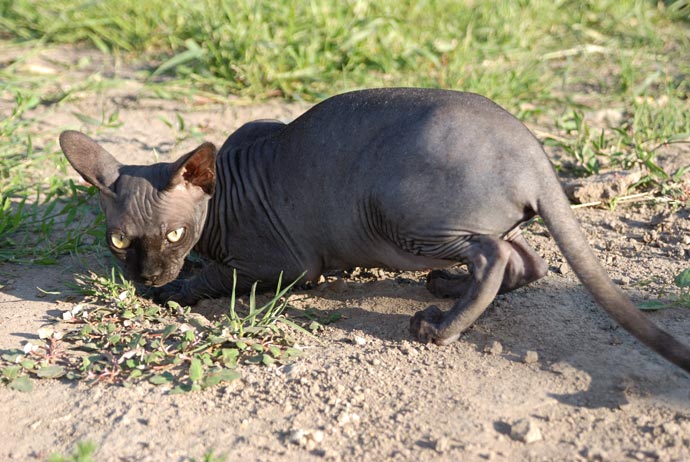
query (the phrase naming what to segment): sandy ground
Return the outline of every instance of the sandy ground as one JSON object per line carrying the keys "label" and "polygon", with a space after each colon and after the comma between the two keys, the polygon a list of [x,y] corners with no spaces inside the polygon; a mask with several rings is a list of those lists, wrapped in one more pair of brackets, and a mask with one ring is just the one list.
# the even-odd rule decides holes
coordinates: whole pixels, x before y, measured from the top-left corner
{"label": "sandy ground", "polygon": [[[333,460],[338,461],[456,461],[690,461],[690,378],[646,349],[610,321],[584,291],[541,225],[533,224],[525,235],[550,264],[550,275],[531,286],[497,298],[487,312],[459,341],[445,348],[416,343],[408,333],[409,316],[433,303],[447,309],[451,302],[434,298],[424,288],[422,273],[369,272],[345,275],[342,282],[295,293],[293,305],[342,314],[342,319],[319,334],[325,344],[307,343],[305,356],[287,367],[241,366],[242,380],[197,393],[169,396],[164,389],[143,384],[128,388],[48,380],[37,382],[31,394],[0,388],[0,461],[44,460],[51,452],[70,453],[78,441],[94,441],[97,461],[171,461],[200,460],[209,449],[232,460],[283,461]],[[239,101],[220,105],[199,97],[176,102],[147,97],[129,69],[82,59],[89,53],[63,49],[34,58],[36,63],[63,73],[76,83],[101,67],[125,80],[121,85],[97,92],[77,93],[69,102],[36,108],[36,149],[54,143],[60,130],[85,128],[74,112],[99,118],[116,110],[123,125],[91,133],[123,162],[152,162],[154,148],[162,160],[172,159],[192,148],[198,141],[190,139],[175,143],[181,133],[162,120],[175,121],[176,114],[217,145],[240,124],[261,117],[292,119],[308,106],[275,102],[252,105]],[[637,302],[671,291],[673,276],[687,267],[690,256],[690,224],[688,209],[672,212],[662,206],[637,205],[610,211],[590,208],[577,211],[586,233],[612,278]],[[0,265],[0,350],[14,348],[35,337],[47,315],[78,301],[63,295],[47,295],[36,288],[59,290],[89,263],[89,259],[66,258],[53,267]],[[690,308],[676,308],[650,314],[653,320],[690,344]],[[198,309],[204,314],[220,302],[204,302]],[[8,111],[9,101],[0,101],[1,115]],[[687,153],[668,150],[670,159]]]}

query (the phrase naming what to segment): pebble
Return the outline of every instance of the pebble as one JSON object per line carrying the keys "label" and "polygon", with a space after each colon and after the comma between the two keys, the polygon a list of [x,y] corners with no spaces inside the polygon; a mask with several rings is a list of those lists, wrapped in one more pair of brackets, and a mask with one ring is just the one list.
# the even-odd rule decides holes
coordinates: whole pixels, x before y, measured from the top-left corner
{"label": "pebble", "polygon": [[539,356],[537,352],[532,350],[528,350],[524,355],[522,359],[524,363],[528,364],[532,364],[538,362],[539,358]]}
{"label": "pebble", "polygon": [[324,438],[324,432],[321,430],[313,430],[293,429],[288,435],[288,441],[293,444],[303,447],[310,451],[315,449],[317,445],[323,442]]}
{"label": "pebble", "polygon": [[486,353],[495,355],[499,355],[503,352],[503,348],[502,344],[498,341],[493,340],[490,344],[486,345],[483,351]]}
{"label": "pebble", "polygon": [[301,373],[303,368],[297,363],[292,363],[283,366],[277,369],[278,374],[282,374],[288,377],[293,378]]}
{"label": "pebble", "polygon": [[523,442],[527,444],[542,440],[542,435],[540,430],[536,424],[530,419],[525,418],[518,420],[511,425],[510,437],[515,440]]}
{"label": "pebble", "polygon": [[679,425],[677,423],[673,422],[667,422],[662,425],[664,432],[670,435],[678,435],[681,433],[681,429]]}
{"label": "pebble", "polygon": [[451,447],[450,440],[445,437],[441,437],[436,440],[434,444],[434,448],[437,452],[442,453],[447,452]]}
{"label": "pebble", "polygon": [[608,460],[608,456],[606,452],[602,449],[597,447],[591,448],[586,448],[583,452],[584,457],[589,461],[597,461],[595,462],[603,461],[601,462]]}
{"label": "pebble", "polygon": [[367,343],[365,338],[360,336],[354,336],[354,343],[360,346],[364,346]]}
{"label": "pebble", "polygon": [[618,336],[614,334],[611,334],[609,338],[609,344],[612,345],[621,345],[623,342],[623,340]]}
{"label": "pebble", "polygon": [[569,267],[566,263],[562,263],[558,268],[558,272],[563,275],[567,274],[570,272],[570,268]]}
{"label": "pebble", "polygon": [[358,414],[354,413],[342,412],[339,416],[337,420],[340,427],[342,427],[348,424],[357,424],[360,420],[360,418]]}
{"label": "pebble", "polygon": [[409,356],[414,356],[418,354],[419,352],[413,347],[409,345],[405,344],[399,348],[402,353]]}
{"label": "pebble", "polygon": [[625,275],[615,280],[620,285],[624,285],[622,286],[628,285],[631,283],[631,279],[629,276],[625,276]]}

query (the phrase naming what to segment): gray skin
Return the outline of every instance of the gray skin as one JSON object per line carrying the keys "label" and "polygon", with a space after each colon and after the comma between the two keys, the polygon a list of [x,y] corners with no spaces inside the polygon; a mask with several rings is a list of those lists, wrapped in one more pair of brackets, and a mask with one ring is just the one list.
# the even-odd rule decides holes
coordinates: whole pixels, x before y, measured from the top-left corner
{"label": "gray skin", "polygon": [[[71,131],[62,133],[60,140],[63,151],[76,170],[100,189],[109,234],[127,235],[132,245],[125,251],[113,249],[133,279],[154,287],[157,301],[173,300],[186,304],[231,293],[236,270],[238,291],[247,292],[256,280],[265,289],[273,288],[282,271],[284,280],[316,280],[325,271],[358,267],[379,267],[408,270],[430,270],[426,285],[434,295],[458,298],[449,312],[443,312],[433,305],[413,316],[409,329],[421,342],[451,343],[480,316],[496,296],[544,277],[548,265],[526,244],[518,225],[539,214],[579,279],[611,317],[658,354],[690,373],[690,349],[649,321],[610,280],[589,247],[541,145],[523,124],[490,100],[476,94],[424,89],[379,89],[347,93],[327,99],[288,125],[273,120],[248,123],[230,136],[217,154],[208,142],[171,165],[123,166],[87,136]],[[198,275],[186,280],[175,280],[191,247],[212,261]],[[184,242],[172,245],[161,236],[180,225],[186,229]],[[452,273],[443,269],[465,264],[468,273]]]}

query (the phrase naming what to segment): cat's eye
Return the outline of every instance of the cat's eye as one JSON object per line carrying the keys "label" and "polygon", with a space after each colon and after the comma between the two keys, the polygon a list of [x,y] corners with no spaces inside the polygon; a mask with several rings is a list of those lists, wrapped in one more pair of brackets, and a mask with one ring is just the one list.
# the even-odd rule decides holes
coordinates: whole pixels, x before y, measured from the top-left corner
{"label": "cat's eye", "polygon": [[185,230],[184,228],[179,228],[167,233],[166,237],[171,243],[175,243],[179,241],[183,237]]}
{"label": "cat's eye", "polygon": [[120,233],[112,233],[110,236],[110,240],[113,246],[117,249],[123,250],[129,247],[131,242],[129,238],[127,238],[124,234]]}

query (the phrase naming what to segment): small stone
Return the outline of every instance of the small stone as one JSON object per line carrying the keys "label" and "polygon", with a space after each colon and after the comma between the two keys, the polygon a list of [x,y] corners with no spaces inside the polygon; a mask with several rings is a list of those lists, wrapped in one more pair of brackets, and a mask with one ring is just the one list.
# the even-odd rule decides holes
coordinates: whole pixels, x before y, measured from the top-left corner
{"label": "small stone", "polygon": [[321,430],[313,430],[293,429],[288,435],[287,440],[289,443],[297,445],[310,451],[315,450],[319,444],[323,442],[324,438],[324,432]]}
{"label": "small stone", "polygon": [[312,432],[311,433],[311,438],[315,443],[319,443],[323,442],[324,438],[324,432],[321,430],[316,430]]}
{"label": "small stone", "polygon": [[343,412],[339,415],[338,420],[338,424],[341,428],[342,427],[349,424],[357,424],[360,420],[360,418],[358,414],[354,413]]}
{"label": "small stone", "polygon": [[618,336],[614,334],[611,334],[609,338],[609,344],[612,345],[620,345],[623,343],[622,339]]}
{"label": "small stone", "polygon": [[404,354],[410,356],[414,356],[418,354],[419,352],[413,347],[407,344],[405,344],[400,347],[400,351]]}
{"label": "small stone", "polygon": [[682,237],[682,243],[685,245],[690,245],[690,236],[688,235],[686,235]]}
{"label": "small stone", "polygon": [[493,340],[490,344],[486,345],[483,351],[486,353],[495,355],[499,355],[503,352],[503,348],[502,344],[498,341]]}
{"label": "small stone", "polygon": [[569,267],[566,263],[561,263],[558,268],[558,272],[563,275],[567,274],[570,272],[570,268]]}
{"label": "small stone", "polygon": [[293,444],[300,445],[302,445],[305,439],[305,434],[304,430],[300,429],[294,429],[289,433],[288,437],[288,441]]}
{"label": "small stone", "polygon": [[598,462],[602,462],[608,460],[608,456],[606,452],[602,449],[597,447],[587,448],[581,454],[589,461]]}
{"label": "small stone", "polygon": [[355,336],[353,340],[354,340],[354,343],[360,346],[364,346],[366,343],[366,339],[363,337],[359,336]]}
{"label": "small stone", "polygon": [[538,362],[539,358],[539,356],[537,352],[532,350],[528,350],[524,355],[522,359],[524,363],[528,364],[532,364]]}
{"label": "small stone", "polygon": [[297,364],[299,363],[292,363],[283,366],[277,369],[277,374],[282,374],[288,377],[294,378],[301,373],[302,367]]}
{"label": "small stone", "polygon": [[520,419],[511,425],[510,437],[515,440],[530,444],[542,440],[542,435],[540,430],[536,424],[530,419],[524,418],[526,419]]}
{"label": "small stone", "polygon": [[667,422],[662,425],[662,430],[663,428],[664,432],[670,435],[678,435],[681,433],[681,429],[679,425],[677,423],[673,422]]}
{"label": "small stone", "polygon": [[620,285],[621,285],[625,286],[630,284],[631,280],[629,276],[625,275],[617,279],[616,282]]}
{"label": "small stone", "polygon": [[437,452],[442,453],[447,452],[451,447],[450,441],[449,439],[445,437],[441,437],[436,440],[434,444],[434,447]]}

